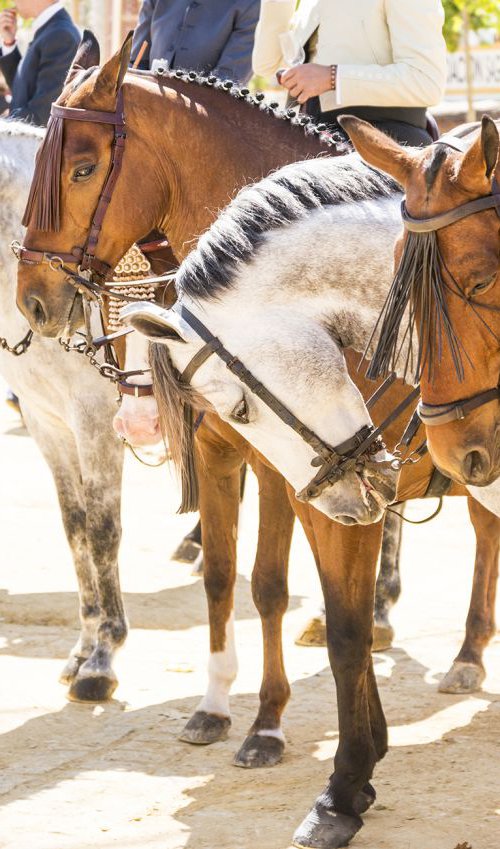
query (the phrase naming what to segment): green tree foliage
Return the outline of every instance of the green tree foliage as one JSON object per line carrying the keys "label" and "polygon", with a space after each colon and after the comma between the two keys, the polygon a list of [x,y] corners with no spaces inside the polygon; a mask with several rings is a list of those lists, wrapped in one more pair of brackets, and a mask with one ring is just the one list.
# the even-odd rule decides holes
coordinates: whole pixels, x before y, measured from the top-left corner
{"label": "green tree foliage", "polygon": [[464,13],[468,13],[468,18],[470,30],[474,31],[491,28],[496,29],[500,34],[500,9],[499,0],[443,0],[445,15],[444,35],[449,50],[453,51],[462,45],[464,26]]}

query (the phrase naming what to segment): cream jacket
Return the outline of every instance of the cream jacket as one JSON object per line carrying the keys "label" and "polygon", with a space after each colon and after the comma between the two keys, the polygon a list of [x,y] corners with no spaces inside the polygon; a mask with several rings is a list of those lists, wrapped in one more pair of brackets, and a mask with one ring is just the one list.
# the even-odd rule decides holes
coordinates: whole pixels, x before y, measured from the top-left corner
{"label": "cream jacket", "polygon": [[320,64],[338,64],[338,92],[327,92],[320,97],[322,111],[352,106],[426,107],[437,104],[443,96],[446,80],[446,49],[442,31],[444,16],[441,0],[301,0],[299,8],[295,13],[296,0],[262,0],[260,19],[257,27],[253,57],[254,73],[271,77],[278,68],[286,66],[281,51],[279,35],[290,29],[298,51],[319,26],[318,39],[314,61]]}

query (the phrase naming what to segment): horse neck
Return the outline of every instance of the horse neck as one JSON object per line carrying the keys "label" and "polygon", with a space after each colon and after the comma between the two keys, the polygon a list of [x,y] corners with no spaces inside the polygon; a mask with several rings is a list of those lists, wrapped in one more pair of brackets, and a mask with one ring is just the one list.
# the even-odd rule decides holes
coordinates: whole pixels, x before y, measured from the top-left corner
{"label": "horse neck", "polygon": [[138,137],[149,137],[149,149],[154,151],[155,165],[161,177],[162,191],[168,195],[168,213],[158,225],[167,235],[177,258],[182,260],[192,247],[190,243],[208,227],[220,209],[226,206],[238,189],[265,176],[275,169],[289,163],[319,155],[330,150],[316,138],[307,137],[303,129],[287,121],[278,119],[221,90],[173,79],[162,85],[149,79],[136,80],[132,77],[133,97],[128,98],[125,86],[127,123],[136,127]]}
{"label": "horse neck", "polygon": [[[258,328],[265,322],[275,328],[290,327],[292,333],[305,322],[322,328],[329,327],[340,338],[343,347],[364,351],[387,294],[392,279],[394,242],[400,229],[400,195],[392,198],[380,198],[325,207],[309,214],[299,221],[270,232],[264,243],[255,253],[250,264],[245,264],[235,276],[232,286],[203,303],[211,331],[236,344],[242,331],[251,333],[251,326]],[[197,300],[192,301],[189,296],[185,299],[196,309]]]}

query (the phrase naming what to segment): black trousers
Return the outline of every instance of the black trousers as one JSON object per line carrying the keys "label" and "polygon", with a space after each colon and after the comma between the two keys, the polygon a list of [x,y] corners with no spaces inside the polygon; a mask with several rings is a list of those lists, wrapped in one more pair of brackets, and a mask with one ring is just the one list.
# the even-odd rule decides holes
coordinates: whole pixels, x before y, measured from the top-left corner
{"label": "black trousers", "polygon": [[325,112],[321,112],[319,96],[306,101],[305,111],[318,122],[326,124],[331,131],[339,134],[346,141],[347,136],[338,123],[337,118],[343,112],[356,115],[361,118],[368,121],[400,143],[418,147],[422,147],[431,144],[433,140],[426,128],[426,113],[424,108],[396,108],[392,109],[375,107],[359,107],[340,109]]}
{"label": "black trousers", "polygon": [[[423,147],[431,144],[433,140],[427,130],[405,122],[390,120],[370,122],[375,126],[400,143],[416,147]],[[329,120],[329,112],[320,113],[320,122],[325,123],[332,131],[339,132],[343,137],[347,138],[347,136],[336,120]]]}

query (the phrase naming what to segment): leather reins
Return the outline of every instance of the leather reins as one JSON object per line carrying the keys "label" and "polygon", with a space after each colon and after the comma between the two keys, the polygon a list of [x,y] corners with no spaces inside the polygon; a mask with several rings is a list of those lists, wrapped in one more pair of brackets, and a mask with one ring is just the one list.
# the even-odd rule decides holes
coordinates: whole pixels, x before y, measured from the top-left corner
{"label": "leather reins", "polygon": [[[493,177],[491,194],[463,204],[448,211],[426,219],[416,219],[409,215],[404,199],[400,209],[406,231],[417,233],[426,233],[438,231],[470,216],[492,208],[500,219],[500,185]],[[496,387],[476,393],[472,396],[442,404],[428,404],[421,400],[417,408],[419,417],[426,426],[436,426],[463,419],[472,411],[494,400],[500,400],[500,382]],[[486,304],[465,295],[449,271],[455,287],[447,286],[450,292],[460,297],[471,306],[500,313],[500,307]],[[444,145],[465,153],[468,147],[460,136],[446,134],[434,143]]]}

